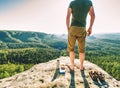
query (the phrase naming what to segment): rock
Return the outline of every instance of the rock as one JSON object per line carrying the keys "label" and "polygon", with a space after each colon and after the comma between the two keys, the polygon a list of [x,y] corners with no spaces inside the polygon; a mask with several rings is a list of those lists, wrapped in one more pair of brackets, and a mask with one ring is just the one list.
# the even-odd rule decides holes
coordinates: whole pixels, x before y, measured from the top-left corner
{"label": "rock", "polygon": [[[70,61],[69,62],[69,57],[61,57],[54,60],[52,60],[48,62],[35,65],[30,69],[26,71],[13,76],[8,78],[2,79],[0,81],[0,88],[109,88],[120,88],[120,82],[115,79],[112,77],[106,72],[96,65],[88,61],[85,61],[84,64],[85,69],[84,71],[80,71],[79,68],[79,60],[77,59],[75,59],[75,71],[73,72],[71,72],[67,65],[69,65]],[[101,72],[105,76],[102,84],[98,78],[96,79],[98,80],[97,82],[92,79],[89,74],[90,71],[96,71]],[[57,63],[56,65],[57,60],[60,60],[60,63],[64,63],[66,65],[65,67],[66,71],[65,74],[61,74],[59,73],[59,69],[55,69],[57,68]]]}

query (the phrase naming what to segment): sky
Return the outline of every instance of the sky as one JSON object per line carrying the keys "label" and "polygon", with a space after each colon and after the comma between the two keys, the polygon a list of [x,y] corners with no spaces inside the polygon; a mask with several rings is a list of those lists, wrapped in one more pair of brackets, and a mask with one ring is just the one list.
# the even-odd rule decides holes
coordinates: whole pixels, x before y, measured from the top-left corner
{"label": "sky", "polygon": [[[0,0],[0,30],[11,30],[28,31],[43,32],[53,34],[67,34],[66,22],[66,18],[67,10],[69,4],[71,0]],[[93,34],[100,33],[120,33],[120,4],[120,0],[92,0],[93,2],[95,12],[96,16],[95,21],[93,27]],[[90,18],[88,15],[87,22],[87,29],[89,25],[89,20]]]}

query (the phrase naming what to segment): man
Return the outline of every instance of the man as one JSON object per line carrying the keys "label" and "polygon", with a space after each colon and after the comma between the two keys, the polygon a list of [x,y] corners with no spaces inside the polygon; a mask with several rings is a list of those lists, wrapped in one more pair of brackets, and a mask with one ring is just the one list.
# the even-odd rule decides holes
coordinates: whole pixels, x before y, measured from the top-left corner
{"label": "man", "polygon": [[[86,34],[90,35],[92,32],[92,27],[94,22],[95,16],[94,9],[92,3],[92,1],[90,0],[73,0],[75,1],[71,1],[71,2],[68,9],[66,19],[66,24],[68,31],[68,48],[70,59],[71,64],[70,66],[71,70],[74,70],[74,59],[75,57],[74,48],[76,40],[77,40],[78,44],[78,48],[80,61],[80,70],[84,70],[83,64],[85,57],[85,42]],[[90,24],[86,33],[86,20],[87,16],[88,12],[90,16]],[[70,19],[70,18],[72,14],[72,19]],[[71,25],[70,23],[71,21]]]}

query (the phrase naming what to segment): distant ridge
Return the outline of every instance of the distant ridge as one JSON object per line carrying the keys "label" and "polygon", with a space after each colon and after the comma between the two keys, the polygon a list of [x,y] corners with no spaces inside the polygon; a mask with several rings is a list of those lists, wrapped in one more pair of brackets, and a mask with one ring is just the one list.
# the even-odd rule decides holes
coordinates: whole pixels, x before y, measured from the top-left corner
{"label": "distant ridge", "polygon": [[120,40],[120,33],[107,33],[105,34],[95,34],[94,36],[98,38],[105,39]]}
{"label": "distant ridge", "polygon": [[[51,43],[52,43],[56,44],[57,42],[60,43],[66,44],[64,42],[65,40],[60,38],[60,37],[55,36],[57,35],[43,33],[41,32],[36,32],[20,31],[0,31],[0,44],[1,42],[0,47],[6,48],[4,47],[13,48],[25,48],[38,47],[42,48],[40,47],[44,48],[45,46],[45,48],[49,47],[53,48],[51,47],[55,48],[54,47]],[[62,47],[58,48],[61,49],[61,48]]]}
{"label": "distant ridge", "polygon": [[[43,37],[47,37],[48,34],[43,33],[39,32],[33,32],[19,31],[0,31],[0,40],[4,42],[18,43],[24,42],[41,42],[40,40],[38,41],[38,39],[45,38]],[[20,42],[18,42],[18,41],[19,41]]]}

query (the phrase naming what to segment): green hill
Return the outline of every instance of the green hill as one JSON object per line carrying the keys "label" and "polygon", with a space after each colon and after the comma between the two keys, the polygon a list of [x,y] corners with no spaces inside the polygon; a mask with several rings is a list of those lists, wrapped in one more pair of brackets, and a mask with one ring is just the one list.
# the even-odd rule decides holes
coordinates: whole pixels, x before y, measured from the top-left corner
{"label": "green hill", "polygon": [[13,48],[11,49],[18,48],[27,48],[36,47],[43,48],[47,48],[52,47],[50,48],[55,48],[57,47],[59,43],[64,44],[64,46],[61,46],[57,48],[60,49],[66,48],[66,44],[63,39],[60,38],[54,35],[50,34],[43,33],[39,32],[33,32],[17,31],[0,31],[0,47],[3,48]]}
{"label": "green hill", "polygon": [[7,43],[9,42],[14,43],[21,43],[23,41],[20,41],[20,40],[13,37],[12,36],[12,35],[8,33],[10,32],[5,31],[0,31],[0,41]]}

